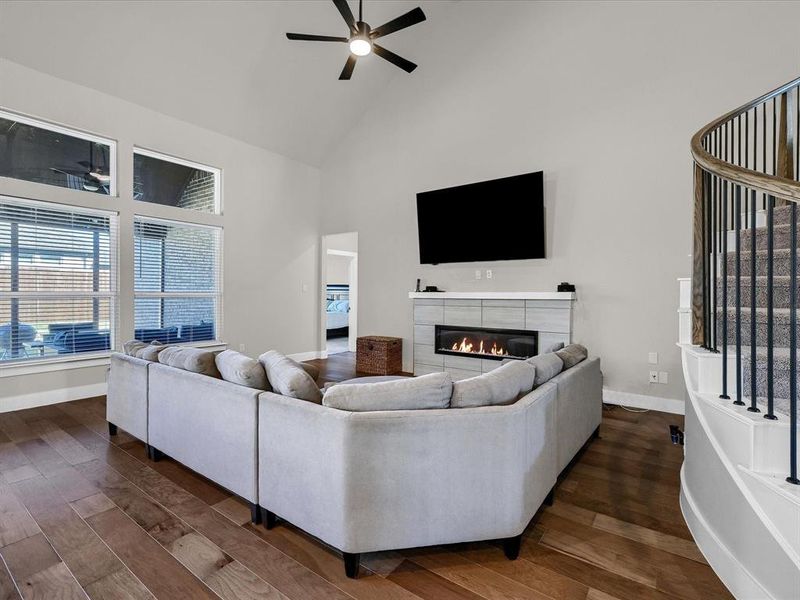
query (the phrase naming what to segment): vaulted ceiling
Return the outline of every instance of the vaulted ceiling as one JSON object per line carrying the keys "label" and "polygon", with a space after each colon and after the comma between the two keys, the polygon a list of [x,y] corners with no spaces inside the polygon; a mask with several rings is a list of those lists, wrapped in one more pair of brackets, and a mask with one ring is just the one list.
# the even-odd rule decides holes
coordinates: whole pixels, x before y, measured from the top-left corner
{"label": "vaulted ceiling", "polygon": [[[289,41],[283,34],[288,31],[344,36],[347,28],[330,0],[304,1],[194,2],[172,1],[151,2],[129,1],[83,2],[3,0],[0,4],[0,56],[51,75],[78,83],[316,166],[372,104],[379,101],[383,90],[393,78],[415,77],[374,56],[359,60],[351,82],[337,80],[348,54],[347,45]],[[432,33],[452,2],[366,0],[363,19],[375,27],[421,4],[429,20],[385,38],[383,45],[420,65],[424,70],[425,58],[414,45]],[[351,7],[356,14],[357,3],[351,0]]]}

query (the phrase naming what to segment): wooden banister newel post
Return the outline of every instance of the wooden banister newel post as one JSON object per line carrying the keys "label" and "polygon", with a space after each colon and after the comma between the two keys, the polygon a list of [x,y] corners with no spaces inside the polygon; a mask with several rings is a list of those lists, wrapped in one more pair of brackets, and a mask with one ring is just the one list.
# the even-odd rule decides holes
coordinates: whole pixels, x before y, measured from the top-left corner
{"label": "wooden banister newel post", "polygon": [[695,162],[694,167],[694,204],[692,272],[692,344],[697,345],[703,345],[705,334],[703,316],[704,311],[703,300],[703,280],[704,276],[703,269],[703,229],[704,225],[703,200],[703,169]]}

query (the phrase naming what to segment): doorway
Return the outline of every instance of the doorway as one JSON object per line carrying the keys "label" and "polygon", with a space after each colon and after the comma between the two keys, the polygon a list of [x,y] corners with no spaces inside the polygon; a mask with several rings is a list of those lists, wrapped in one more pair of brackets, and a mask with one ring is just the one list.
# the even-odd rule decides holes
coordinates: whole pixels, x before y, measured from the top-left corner
{"label": "doorway", "polygon": [[358,236],[357,231],[323,236],[321,245],[322,253],[321,286],[322,290],[322,304],[321,333],[326,355],[355,351],[357,331],[358,291]]}

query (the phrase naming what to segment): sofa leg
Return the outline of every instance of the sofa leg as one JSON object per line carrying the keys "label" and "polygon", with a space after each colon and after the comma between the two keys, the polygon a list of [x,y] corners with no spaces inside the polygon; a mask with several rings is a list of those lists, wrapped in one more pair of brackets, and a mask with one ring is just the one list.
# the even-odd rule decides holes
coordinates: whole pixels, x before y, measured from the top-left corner
{"label": "sofa leg", "polygon": [[164,456],[162,452],[151,445],[148,445],[147,450],[148,454],[148,458],[154,462],[160,461]]}
{"label": "sofa leg", "polygon": [[543,502],[544,505],[548,506],[552,506],[554,502],[554,499],[555,485],[550,491],[545,498]]}
{"label": "sofa leg", "polygon": [[265,528],[269,530],[274,528],[276,524],[277,520],[276,515],[272,512],[263,507],[260,507],[260,521],[264,524]]}
{"label": "sofa leg", "polygon": [[254,503],[250,503],[251,517],[251,522],[256,525],[261,523],[261,511],[259,505]]}
{"label": "sofa leg", "polygon": [[503,549],[506,557],[510,560],[516,560],[519,555],[521,544],[522,534],[511,538],[507,538],[503,540]]}
{"label": "sofa leg", "polygon": [[110,436],[116,436],[118,432],[118,426],[110,422],[108,422],[108,431]]}
{"label": "sofa leg", "polygon": [[359,569],[360,558],[360,554],[356,553],[351,553],[343,552],[343,556],[345,571],[347,577],[353,579],[357,578]]}

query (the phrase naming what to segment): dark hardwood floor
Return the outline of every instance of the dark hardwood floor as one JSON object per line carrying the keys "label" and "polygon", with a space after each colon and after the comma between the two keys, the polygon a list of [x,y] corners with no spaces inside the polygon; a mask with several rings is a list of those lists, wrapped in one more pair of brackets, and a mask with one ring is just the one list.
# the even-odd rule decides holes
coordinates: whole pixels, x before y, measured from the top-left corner
{"label": "dark hardwood floor", "polygon": [[[498,543],[478,543],[377,553],[363,556],[360,579],[346,579],[339,554],[290,525],[281,524],[271,531],[250,524],[248,506],[222,489],[171,460],[148,462],[143,444],[122,431],[110,442],[105,421],[105,399],[100,397],[0,415],[0,600],[20,598],[65,599],[75,598],[250,599],[450,599],[631,600],[731,598],[691,540],[678,506],[678,475],[683,452],[669,443],[667,424],[683,422],[681,417],[654,412],[633,413],[617,408],[605,411],[599,439],[592,442],[557,488],[554,504],[539,513],[525,533],[519,560],[507,561]],[[322,370],[320,383],[354,376],[354,356],[345,353],[317,363]]]}

